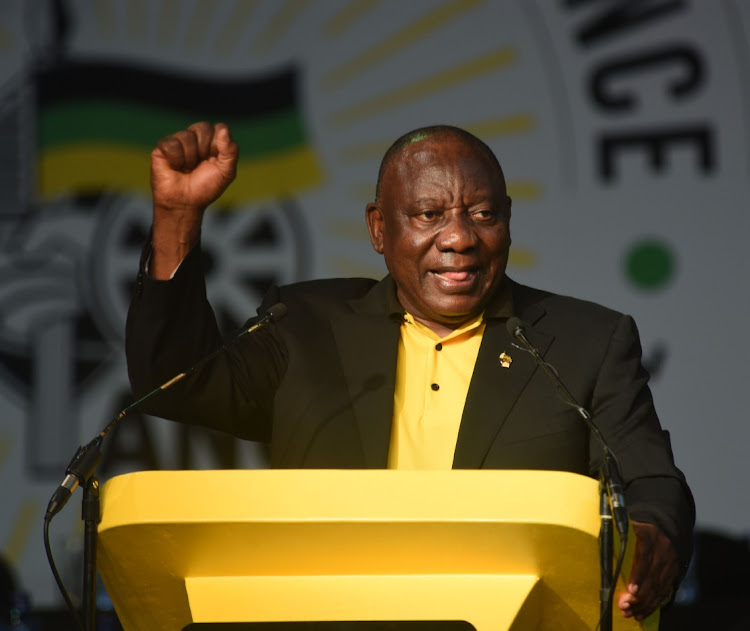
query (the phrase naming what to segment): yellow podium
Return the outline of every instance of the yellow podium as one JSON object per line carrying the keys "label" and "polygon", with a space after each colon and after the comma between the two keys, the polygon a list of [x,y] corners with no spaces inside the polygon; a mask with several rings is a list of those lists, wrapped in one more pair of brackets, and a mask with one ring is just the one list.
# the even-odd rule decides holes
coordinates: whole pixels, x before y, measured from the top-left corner
{"label": "yellow podium", "polygon": [[[99,527],[98,568],[125,631],[180,631],[184,629],[253,629],[233,623],[290,623],[312,621],[466,621],[479,631],[527,630],[584,631],[595,629],[599,617],[598,486],[595,480],[570,473],[535,471],[451,471],[232,470],[226,471],[162,471],[134,473],[110,479],[102,488],[102,520]],[[641,624],[614,611],[614,630],[658,628],[658,614]],[[256,628],[295,629],[295,625],[266,625]]]}

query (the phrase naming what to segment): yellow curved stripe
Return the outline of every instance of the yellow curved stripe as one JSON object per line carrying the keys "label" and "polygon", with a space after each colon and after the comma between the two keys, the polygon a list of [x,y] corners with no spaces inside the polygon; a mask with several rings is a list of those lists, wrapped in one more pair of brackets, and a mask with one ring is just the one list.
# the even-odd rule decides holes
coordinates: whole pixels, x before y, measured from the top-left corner
{"label": "yellow curved stripe", "polygon": [[322,83],[323,87],[328,89],[338,87],[389,57],[402,50],[415,41],[424,37],[429,33],[454,19],[459,15],[481,4],[485,0],[454,0],[411,23],[401,30],[371,48],[352,58],[341,66],[324,76]]}
{"label": "yellow curved stripe", "polygon": [[327,21],[323,27],[321,33],[324,38],[334,38],[340,36],[345,30],[377,5],[382,0],[353,0],[340,11]]}
{"label": "yellow curved stripe", "polygon": [[0,24],[0,51],[9,51],[13,49],[14,43],[14,37],[11,31],[7,28],[4,25]]}
{"label": "yellow curved stripe", "polygon": [[372,181],[364,183],[355,184],[350,187],[350,196],[361,202],[367,203],[375,200],[375,190],[376,182],[374,173]]}
{"label": "yellow curved stripe", "polygon": [[149,22],[148,15],[147,4],[147,0],[132,0],[127,4],[128,16],[128,32],[131,41],[136,42],[145,40],[147,33],[147,26]]}
{"label": "yellow curved stripe", "polygon": [[525,133],[530,131],[536,126],[536,121],[533,115],[526,113],[465,125],[466,130],[480,138],[485,139],[492,137],[509,135],[519,133]]}
{"label": "yellow curved stripe", "polygon": [[198,2],[194,7],[185,39],[186,47],[196,51],[202,47],[208,34],[207,29],[211,22],[216,9],[213,3],[205,2]]}
{"label": "yellow curved stripe", "polygon": [[237,44],[241,35],[250,22],[252,15],[255,11],[258,5],[258,0],[245,0],[236,4],[233,11],[222,28],[214,44],[214,51],[223,55],[228,55],[234,48]]}
{"label": "yellow curved stripe", "polygon": [[103,39],[113,38],[117,33],[117,22],[110,0],[93,0],[93,6],[95,18],[98,25],[99,32]]}
{"label": "yellow curved stripe", "polygon": [[347,162],[353,161],[380,160],[383,156],[391,143],[390,139],[385,141],[378,141],[361,143],[343,148],[340,152],[340,157],[342,161]]}
{"label": "yellow curved stripe", "polygon": [[507,186],[508,194],[515,200],[531,201],[538,199],[542,196],[542,191],[541,187],[537,182],[529,181],[510,181]]}
{"label": "yellow curved stripe", "polygon": [[[39,167],[39,192],[45,199],[63,194],[113,190],[150,195],[149,173],[150,165],[149,152],[139,148],[110,147],[89,145],[47,150],[41,157]],[[273,156],[269,156],[259,160],[239,161],[237,178],[216,204],[220,206],[233,205],[253,200],[290,196],[320,184],[323,180],[323,173],[316,155],[310,148],[301,148]]]}
{"label": "yellow curved stripe", "polygon": [[176,41],[178,20],[174,18],[180,14],[181,0],[163,0],[161,7],[156,40],[161,48],[171,45]]}
{"label": "yellow curved stripe", "polygon": [[443,90],[452,85],[464,82],[506,66],[514,62],[517,56],[515,50],[506,48],[498,50],[477,59],[464,63],[421,80],[412,82],[406,86],[381,95],[364,102],[343,109],[333,113],[329,118],[329,122],[333,127],[337,128],[354,123],[438,91]]}
{"label": "yellow curved stripe", "polygon": [[528,268],[536,266],[538,262],[538,258],[536,254],[530,250],[520,248],[512,247],[510,251],[508,264],[511,266],[518,267]]}
{"label": "yellow curved stripe", "polygon": [[361,220],[348,220],[344,219],[330,220],[327,224],[328,229],[327,231],[330,236],[362,241],[369,243],[369,235],[365,221],[363,211]]}
{"label": "yellow curved stripe", "polygon": [[252,49],[254,53],[260,53],[267,52],[285,33],[290,28],[292,24],[307,7],[309,0],[287,0],[287,2],[282,6],[266,29],[253,44]]}
{"label": "yellow curved stripe", "polygon": [[41,508],[35,500],[31,499],[26,499],[22,503],[17,515],[14,520],[6,543],[4,549],[6,558],[13,567],[18,565],[31,537],[36,533],[38,522],[41,516]]}
{"label": "yellow curved stripe", "polygon": [[[484,140],[492,137],[509,135],[517,133],[524,133],[533,129],[537,123],[532,114],[523,113],[515,115],[469,124],[467,123],[458,125],[471,133]],[[380,160],[387,150],[391,143],[387,140],[361,143],[343,148],[340,153],[341,159],[346,162],[372,160]]]}
{"label": "yellow curved stripe", "polygon": [[13,437],[6,434],[0,434],[0,468],[2,468],[8,455],[10,452],[14,441]]}
{"label": "yellow curved stripe", "polygon": [[275,199],[293,196],[303,190],[311,189],[321,185],[324,180],[324,174],[314,150],[307,148],[287,152],[276,157],[272,156],[259,160],[240,162],[236,179],[219,201],[222,204],[238,204],[249,200],[264,199]]}
{"label": "yellow curved stripe", "polygon": [[387,271],[384,264],[379,266],[365,263],[346,257],[338,257],[329,259],[328,267],[333,274],[350,277],[359,277],[380,279],[386,275]]}

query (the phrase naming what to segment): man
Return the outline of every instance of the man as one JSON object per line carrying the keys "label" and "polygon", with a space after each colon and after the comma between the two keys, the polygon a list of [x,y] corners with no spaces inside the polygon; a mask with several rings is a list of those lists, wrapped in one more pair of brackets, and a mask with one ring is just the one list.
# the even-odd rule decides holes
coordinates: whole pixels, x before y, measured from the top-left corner
{"label": "man", "polygon": [[[366,217],[373,248],[384,256],[389,275],[380,282],[364,279],[330,279],[272,289],[258,313],[281,301],[289,310],[284,320],[237,340],[209,364],[149,404],[151,412],[177,420],[205,424],[247,439],[270,441],[272,466],[302,468],[516,468],[565,470],[596,476],[602,451],[574,410],[558,398],[554,388],[528,355],[515,350],[505,324],[513,314],[529,323],[529,336],[592,417],[621,463],[630,513],[637,538],[636,556],[627,591],[617,599],[623,615],[644,618],[669,599],[689,558],[694,509],[683,475],[674,465],[666,433],[660,429],[641,362],[637,332],[631,318],[596,305],[518,285],[504,275],[509,252],[511,203],[499,163],[486,144],[461,129],[440,126],[414,131],[395,142],[381,164],[375,201],[367,205]],[[201,274],[199,237],[202,213],[234,179],[238,150],[224,124],[198,123],[161,141],[151,155],[154,215],[151,247],[146,249],[128,322],[127,350],[132,384],[137,394],[150,390],[221,345]]]}

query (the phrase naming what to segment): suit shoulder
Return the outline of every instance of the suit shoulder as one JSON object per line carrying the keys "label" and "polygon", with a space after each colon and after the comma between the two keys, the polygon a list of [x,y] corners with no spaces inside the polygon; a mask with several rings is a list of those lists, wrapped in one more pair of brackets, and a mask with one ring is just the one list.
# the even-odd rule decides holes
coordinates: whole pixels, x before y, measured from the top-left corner
{"label": "suit shoulder", "polygon": [[514,282],[513,287],[514,304],[520,317],[523,312],[528,317],[538,317],[545,315],[557,322],[580,326],[584,325],[590,327],[598,324],[606,328],[614,327],[626,314],[596,302],[567,295],[556,293],[519,284]]}
{"label": "suit shoulder", "polygon": [[360,298],[367,294],[378,281],[368,278],[351,278],[332,278],[303,281],[279,287],[280,295],[299,300],[326,301],[345,301]]}
{"label": "suit shoulder", "polygon": [[304,317],[304,314],[325,317],[339,313],[351,311],[351,303],[367,295],[378,282],[374,279],[360,278],[329,278],[304,281],[272,288],[266,295],[260,311],[277,302],[281,302],[285,304],[291,314],[295,313]]}

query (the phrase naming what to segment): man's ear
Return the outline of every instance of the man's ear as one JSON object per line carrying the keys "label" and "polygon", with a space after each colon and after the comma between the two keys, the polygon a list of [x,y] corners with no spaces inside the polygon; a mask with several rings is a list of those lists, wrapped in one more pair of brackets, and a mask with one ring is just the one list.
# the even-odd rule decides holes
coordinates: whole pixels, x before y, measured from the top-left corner
{"label": "man's ear", "polygon": [[380,254],[383,254],[383,236],[384,218],[381,210],[376,202],[367,203],[366,212],[366,221],[371,242],[374,250]]}

